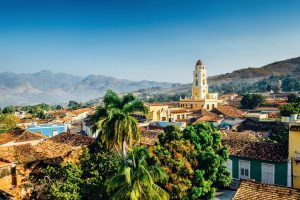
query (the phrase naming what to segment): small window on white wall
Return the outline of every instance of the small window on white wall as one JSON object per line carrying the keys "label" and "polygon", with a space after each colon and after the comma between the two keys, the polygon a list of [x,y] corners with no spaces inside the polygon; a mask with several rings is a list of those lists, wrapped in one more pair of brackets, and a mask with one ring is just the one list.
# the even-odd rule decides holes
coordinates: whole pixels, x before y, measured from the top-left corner
{"label": "small window on white wall", "polygon": [[274,164],[272,164],[262,163],[262,178],[261,182],[265,183],[274,184],[275,171],[275,167]]}

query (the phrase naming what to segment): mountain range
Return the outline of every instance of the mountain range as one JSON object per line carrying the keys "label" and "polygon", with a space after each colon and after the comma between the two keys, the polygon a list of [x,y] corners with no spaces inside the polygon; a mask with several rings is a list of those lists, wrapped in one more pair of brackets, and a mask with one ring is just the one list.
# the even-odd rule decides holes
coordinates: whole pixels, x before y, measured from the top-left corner
{"label": "mountain range", "polygon": [[[55,73],[45,70],[35,73],[20,73],[4,72],[0,73],[0,106],[19,104],[33,104],[43,102],[53,104],[62,104],[66,103],[70,100],[83,101],[87,101],[102,96],[107,89],[112,89],[119,92],[127,92],[136,91],[136,94],[142,93],[172,94],[189,92],[191,84],[184,84],[149,81],[145,80],[139,81],[133,81],[100,75],[78,76],[65,73]],[[271,76],[287,76],[300,77],[300,57],[290,59],[273,63],[262,67],[254,68],[245,68],[224,74],[208,77],[208,84],[213,87],[233,83],[236,85],[249,85]]]}
{"label": "mountain range", "polygon": [[9,72],[0,73],[0,106],[3,106],[17,104],[34,104],[43,102],[51,104],[65,104],[70,100],[85,101],[102,96],[107,89],[112,89],[119,92],[128,92],[137,90],[143,88],[157,87],[160,88],[167,88],[178,84],[171,83],[150,81],[145,80],[139,81],[132,81],[99,75],[90,75],[85,77],[73,75],[65,73],[54,73],[47,70],[43,70],[36,73],[20,73],[20,74]]}
{"label": "mountain range", "polygon": [[[207,81],[210,87],[210,91],[217,92],[221,92],[229,88],[236,92],[240,92],[245,88],[252,86],[257,83],[272,76],[276,77],[280,77],[279,79],[289,76],[293,77],[300,78],[300,57],[298,57],[289,59],[272,63],[261,67],[250,67],[237,70],[230,73],[222,74],[214,76],[210,76]],[[191,84],[181,84],[173,87],[167,88],[155,88],[150,90],[146,89],[137,91],[135,94],[143,98],[146,96],[164,95],[166,94],[170,95],[181,94],[191,94]],[[208,71],[210,67],[206,67]],[[192,78],[192,72],[191,74],[191,80]],[[148,94],[151,93],[151,95]]]}

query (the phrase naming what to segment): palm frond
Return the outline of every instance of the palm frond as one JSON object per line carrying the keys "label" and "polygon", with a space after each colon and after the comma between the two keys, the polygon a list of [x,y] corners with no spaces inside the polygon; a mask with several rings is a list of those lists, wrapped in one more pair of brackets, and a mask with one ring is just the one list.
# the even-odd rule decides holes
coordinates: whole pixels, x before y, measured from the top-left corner
{"label": "palm frond", "polygon": [[124,186],[125,185],[127,185],[126,175],[124,174],[119,174],[114,176],[105,183],[106,186],[107,184],[107,188],[108,192],[115,190],[116,188],[120,188]]}
{"label": "palm frond", "polygon": [[136,97],[131,93],[129,93],[125,95],[122,97],[122,106],[123,106],[137,99],[136,98]]}
{"label": "palm frond", "polygon": [[136,112],[141,112],[146,114],[148,111],[147,107],[144,104],[141,100],[137,99],[124,105],[123,109],[122,109],[124,113],[131,113],[129,114]]}
{"label": "palm frond", "polygon": [[128,198],[130,191],[130,187],[129,187],[126,185],[124,186],[117,191],[112,197],[111,199],[114,200],[126,200]]}
{"label": "palm frond", "polygon": [[126,167],[123,173],[125,177],[126,181],[126,183],[130,185],[131,183],[131,168],[130,167]]}
{"label": "palm frond", "polygon": [[155,184],[153,184],[152,187],[153,191],[152,189],[153,193],[152,194],[154,198],[153,199],[165,200],[169,200],[170,198],[169,194],[163,189],[157,185]]}
{"label": "palm frond", "polygon": [[104,96],[103,101],[105,108],[121,108],[122,106],[122,99],[118,96],[119,95],[111,90],[107,90]]}

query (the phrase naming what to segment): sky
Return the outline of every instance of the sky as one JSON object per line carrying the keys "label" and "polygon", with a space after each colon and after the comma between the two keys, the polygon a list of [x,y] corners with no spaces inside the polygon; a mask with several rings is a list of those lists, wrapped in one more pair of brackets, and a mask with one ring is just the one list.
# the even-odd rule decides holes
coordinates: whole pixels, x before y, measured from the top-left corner
{"label": "sky", "polygon": [[45,69],[55,72],[65,72],[77,75],[84,76],[91,74],[99,74],[132,80],[148,80],[187,83],[192,81],[192,73],[196,62],[199,58],[204,62],[209,75],[216,75],[247,67],[259,67],[277,61],[300,56],[300,0],[199,0],[195,1],[185,0],[89,0],[80,1],[52,0],[0,0],[0,72],[9,71],[19,73],[33,73]]}

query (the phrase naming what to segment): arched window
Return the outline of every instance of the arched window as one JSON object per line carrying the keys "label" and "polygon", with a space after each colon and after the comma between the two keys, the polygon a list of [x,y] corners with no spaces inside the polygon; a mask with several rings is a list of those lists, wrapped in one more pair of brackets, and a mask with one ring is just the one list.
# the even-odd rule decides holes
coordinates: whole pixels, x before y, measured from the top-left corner
{"label": "arched window", "polygon": [[198,86],[198,79],[196,79],[196,86]]}
{"label": "arched window", "polygon": [[205,85],[205,79],[203,79],[203,85]]}

